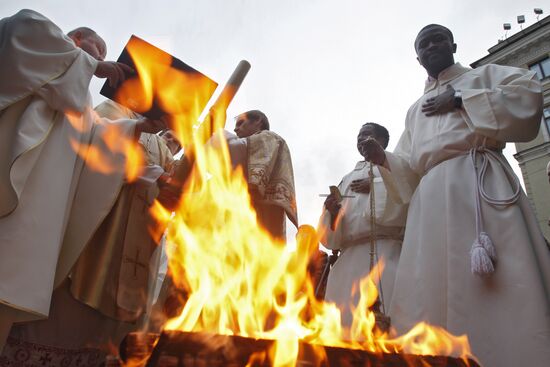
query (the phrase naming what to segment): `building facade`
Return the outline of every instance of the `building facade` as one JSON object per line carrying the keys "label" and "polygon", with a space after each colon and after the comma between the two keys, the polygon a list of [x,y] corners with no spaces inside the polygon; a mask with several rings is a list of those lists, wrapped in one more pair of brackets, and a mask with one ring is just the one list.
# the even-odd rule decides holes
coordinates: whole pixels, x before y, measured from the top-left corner
{"label": "building facade", "polygon": [[517,160],[521,169],[526,191],[546,239],[550,241],[550,185],[546,170],[546,166],[550,160],[550,16],[548,16],[506,39],[499,42],[488,50],[489,54],[471,64],[472,68],[491,63],[526,68],[535,71],[543,86],[544,104],[544,121],[536,138],[528,143],[515,143],[517,152],[514,156]]}

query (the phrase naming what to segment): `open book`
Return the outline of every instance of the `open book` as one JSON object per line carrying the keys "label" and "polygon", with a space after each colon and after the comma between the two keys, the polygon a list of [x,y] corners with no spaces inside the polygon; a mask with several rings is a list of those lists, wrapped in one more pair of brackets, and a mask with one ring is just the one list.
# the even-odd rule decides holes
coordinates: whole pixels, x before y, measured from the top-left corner
{"label": "open book", "polygon": [[115,88],[110,87],[107,80],[99,93],[104,96],[126,107],[139,114],[153,119],[157,119],[165,115],[184,115],[197,110],[202,111],[210,99],[219,84],[177,58],[136,36],[132,35],[119,57],[117,61],[126,64],[134,69],[135,73],[127,76],[126,80]]}

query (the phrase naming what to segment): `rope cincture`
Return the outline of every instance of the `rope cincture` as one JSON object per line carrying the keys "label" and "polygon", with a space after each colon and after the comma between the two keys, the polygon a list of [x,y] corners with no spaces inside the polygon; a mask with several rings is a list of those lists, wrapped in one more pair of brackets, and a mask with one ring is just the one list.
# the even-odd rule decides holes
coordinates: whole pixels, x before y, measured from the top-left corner
{"label": "rope cincture", "polygon": [[[476,210],[476,237],[474,241],[470,252],[471,258],[471,269],[472,273],[480,276],[487,276],[493,273],[495,269],[497,258],[496,249],[488,233],[484,231],[483,219],[481,209],[481,199],[490,205],[497,207],[505,207],[515,204],[519,198],[521,192],[521,188],[519,180],[499,154],[483,146],[479,148],[472,148],[469,153],[474,170],[474,179]],[[508,179],[514,188],[512,195],[502,198],[491,197],[485,190],[484,184],[489,160],[488,155],[496,159],[503,168]],[[478,154],[481,158],[481,166],[478,168],[477,158]]]}
{"label": "rope cincture", "polygon": [[[372,271],[375,265],[379,260],[377,248],[376,214],[375,207],[374,176],[374,164],[370,161],[369,172],[370,189],[369,192],[370,216],[371,235],[370,238],[370,266],[369,271]],[[383,291],[382,286],[382,275],[379,267],[378,266],[379,290],[379,298],[381,306],[381,310],[384,315],[386,313],[385,306]]]}

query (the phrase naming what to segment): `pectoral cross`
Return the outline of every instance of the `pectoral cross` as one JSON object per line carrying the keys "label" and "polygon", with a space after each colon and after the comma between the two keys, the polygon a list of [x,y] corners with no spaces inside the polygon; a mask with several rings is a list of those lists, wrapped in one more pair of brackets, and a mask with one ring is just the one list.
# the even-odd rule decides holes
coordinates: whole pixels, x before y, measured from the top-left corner
{"label": "pectoral cross", "polygon": [[134,264],[134,277],[137,277],[137,268],[139,267],[143,267],[141,268],[146,269],[147,267],[147,265],[140,262],[139,261],[139,255],[140,251],[141,250],[137,249],[135,259],[129,257],[125,257],[124,260],[125,263],[130,263]]}

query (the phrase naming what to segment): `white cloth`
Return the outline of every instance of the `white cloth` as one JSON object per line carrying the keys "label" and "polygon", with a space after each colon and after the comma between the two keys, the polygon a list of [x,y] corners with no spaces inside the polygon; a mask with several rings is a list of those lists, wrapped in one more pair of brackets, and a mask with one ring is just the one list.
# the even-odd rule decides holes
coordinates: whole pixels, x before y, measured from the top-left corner
{"label": "white cloth", "polygon": [[224,134],[226,134],[228,147],[229,152],[233,169],[235,169],[240,166],[241,166],[243,170],[246,169],[248,151],[246,138],[239,138],[235,135],[228,133],[224,130]]}
{"label": "white cloth", "polygon": [[[70,224],[83,213],[75,212],[73,202],[80,188],[80,178],[90,173],[85,165],[89,144],[96,142],[108,124],[95,124],[96,116],[92,109],[88,86],[97,66],[97,61],[80,49],[54,24],[42,15],[30,10],[22,10],[14,16],[0,20],[0,76],[11,83],[0,83],[0,319],[0,350],[12,323],[44,318],[49,315],[50,303],[57,278],[64,279],[85,244],[76,245],[66,239],[80,229]],[[133,136],[135,123],[128,120],[117,123],[117,132]],[[116,161],[125,159],[117,156]]]}
{"label": "white cloth", "polygon": [[[97,61],[81,50],[52,23],[40,14],[29,10],[24,10],[11,17],[0,20],[0,80],[5,81],[0,84],[0,305],[0,313],[11,316],[1,317],[0,334],[9,329],[10,320],[26,320],[48,316],[58,258],[78,175],[82,167],[82,163],[71,146],[70,139],[79,142],[88,140],[93,120],[92,115],[88,108],[90,100],[88,85],[97,65]],[[65,115],[64,111],[73,111],[72,124]],[[4,341],[0,339],[0,350]]]}
{"label": "white cloth", "polygon": [[[352,296],[352,287],[368,274],[370,270],[370,239],[373,234],[371,226],[370,194],[358,193],[352,191],[350,187],[351,182],[358,179],[369,179],[369,163],[362,161],[357,163],[355,169],[343,177],[338,189],[344,195],[353,197],[343,199],[342,206],[336,221],[337,225],[333,231],[330,226],[331,216],[326,209],[322,215],[319,224],[319,232],[321,236],[321,243],[329,249],[341,249],[341,254],[329,273],[325,299],[336,303],[342,311],[342,322],[344,326],[350,327],[352,322],[352,315],[350,311],[350,304],[357,305],[359,298],[359,292]],[[401,243],[406,219],[407,205],[400,204],[389,196],[379,172],[378,167],[374,167],[374,190],[376,225],[376,237],[377,257],[375,264],[379,259],[384,261],[385,267],[381,277],[382,297],[386,310],[391,301],[394,279],[401,249]]]}
{"label": "white cloth", "polygon": [[[80,256],[71,273],[71,290],[74,297],[107,316],[122,321],[133,322],[141,316],[147,308],[144,298],[148,298],[147,285],[148,279],[155,278],[157,270],[160,253],[155,253],[154,260],[150,258],[157,245],[150,232],[156,225],[148,210],[159,193],[156,181],[161,174],[168,170],[173,160],[172,155],[162,138],[154,134],[141,133],[139,142],[142,147],[146,164],[140,172],[135,182],[124,185],[124,170],[106,174],[85,170],[80,180],[73,206],[73,214],[64,245],[81,250],[72,254]],[[97,115],[110,119],[117,119],[117,125],[121,118],[135,118],[140,117],[123,107],[110,101],[105,101],[96,108]],[[155,264],[153,272],[143,271],[146,267],[141,265],[151,262]],[[92,273],[94,268],[101,268],[100,272]],[[101,191],[94,189],[101,186]],[[131,280],[127,279],[129,271]],[[56,281],[65,279],[60,277]],[[138,260],[140,265],[138,273]]]}
{"label": "white cloth", "polygon": [[[409,176],[420,176],[421,180],[417,188],[382,171],[384,180],[397,188],[404,201],[410,200],[407,224],[390,310],[393,325],[402,333],[420,321],[442,326],[454,334],[467,334],[474,354],[484,366],[547,366],[550,359],[550,255],[526,196],[522,193],[517,203],[503,207],[495,207],[482,200],[481,209],[484,229],[492,239],[498,255],[495,272],[486,278],[471,273],[470,250],[476,235],[476,199],[475,172],[469,153],[472,148],[502,149],[507,141],[529,141],[536,136],[541,121],[542,101],[540,84],[533,73],[526,70],[496,65],[486,65],[474,70],[455,64],[442,72],[437,79],[426,84],[425,94],[408,110],[405,130],[395,150],[396,156],[388,156],[389,167],[407,162],[413,170]],[[494,155],[478,152],[478,165],[483,154],[488,160],[488,167],[483,188],[493,196],[502,197],[510,196],[513,190],[504,168]],[[463,108],[445,114],[426,117],[420,108],[424,100],[444,92],[449,84],[463,94]]]}

